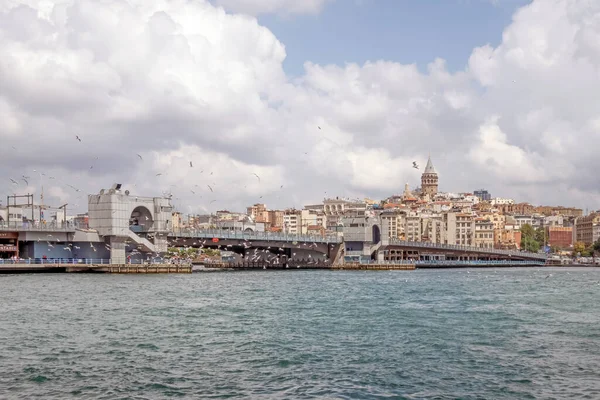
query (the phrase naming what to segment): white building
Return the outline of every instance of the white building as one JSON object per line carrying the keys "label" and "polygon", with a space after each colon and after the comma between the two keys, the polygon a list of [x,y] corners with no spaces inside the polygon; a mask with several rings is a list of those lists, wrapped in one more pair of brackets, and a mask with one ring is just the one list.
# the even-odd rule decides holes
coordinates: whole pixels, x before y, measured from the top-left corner
{"label": "white building", "polygon": [[503,205],[511,205],[515,203],[514,199],[496,197],[491,200],[491,204],[492,206]]}
{"label": "white building", "polygon": [[97,231],[100,236],[106,237],[110,240],[111,258],[112,262],[117,264],[126,263],[126,242],[133,241],[142,251],[150,253],[161,253],[167,251],[167,234],[172,228],[171,221],[173,208],[169,198],[158,197],[154,198],[133,196],[126,190],[122,193],[120,184],[115,184],[111,189],[101,190],[99,194],[88,196],[89,228]]}
{"label": "white building", "polygon": [[518,229],[520,229],[525,225],[529,225],[533,226],[534,225],[534,221],[533,217],[529,216],[521,215],[515,215],[514,218],[515,222],[518,227]]}

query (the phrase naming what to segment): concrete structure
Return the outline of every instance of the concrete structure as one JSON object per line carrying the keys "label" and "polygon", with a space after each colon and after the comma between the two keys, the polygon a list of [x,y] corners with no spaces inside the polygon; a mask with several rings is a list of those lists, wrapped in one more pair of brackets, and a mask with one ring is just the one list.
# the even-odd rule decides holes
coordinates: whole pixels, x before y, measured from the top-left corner
{"label": "concrete structure", "polygon": [[[387,219],[358,217],[346,217],[342,219],[343,227],[343,236],[346,256],[355,256],[361,259],[377,259],[378,255],[377,251],[381,246],[389,242],[389,235],[388,237],[389,228]],[[381,256],[383,259],[383,252]]]}
{"label": "concrete structure", "polygon": [[474,242],[474,232],[475,228],[473,214],[450,212],[445,214],[444,215],[444,221],[446,228],[446,237],[445,244],[454,245],[473,246]]}
{"label": "concrete structure", "polygon": [[558,215],[566,217],[579,217],[583,216],[583,210],[578,208],[567,207],[557,206],[540,206],[535,208],[535,212],[545,215],[545,216]]}
{"label": "concrete structure", "polygon": [[491,199],[491,195],[487,190],[483,189],[479,189],[479,190],[474,191],[474,195],[478,197],[481,201],[490,201]]}
{"label": "concrete structure", "polygon": [[405,240],[409,241],[420,242],[422,239],[421,221],[421,217],[417,215],[413,214],[405,216],[405,229],[404,227],[405,235]]}
{"label": "concrete structure", "polygon": [[560,249],[567,249],[573,246],[573,227],[548,226],[546,229],[546,233],[548,241],[548,245]]}
{"label": "concrete structure", "polygon": [[252,206],[247,208],[247,215],[253,219],[256,222],[268,223],[269,217],[269,213],[265,204],[255,204]]}
{"label": "concrete structure", "polygon": [[481,248],[494,248],[495,243],[494,236],[494,223],[486,218],[475,218],[475,223],[474,246]]}
{"label": "concrete structure", "polygon": [[427,196],[431,199],[438,193],[438,175],[434,167],[430,156],[424,171],[421,177],[421,191],[422,195]]}
{"label": "concrete structure", "polygon": [[512,204],[496,205],[495,207],[501,212],[505,214],[520,215],[524,215],[529,216],[533,215],[535,207],[528,203],[520,203],[516,204]]}
{"label": "concrete structure", "polygon": [[387,221],[388,231],[387,235],[391,238],[401,239],[405,240],[405,224],[406,212],[401,211],[397,210],[388,210],[380,213],[380,218]]}
{"label": "concrete structure", "polygon": [[167,251],[167,234],[172,228],[171,220],[173,209],[168,198],[154,198],[130,196],[128,191],[121,192],[121,184],[116,184],[109,190],[101,190],[99,194],[93,195],[88,195],[89,222],[90,228],[95,230],[108,241],[110,248],[110,258],[114,264],[124,264],[126,260],[126,242],[133,241],[140,251],[150,253],[161,253]]}
{"label": "concrete structure", "polygon": [[435,215],[433,216],[426,216],[421,218],[421,224],[422,240],[424,240],[431,243],[438,244],[444,243],[446,236],[446,232],[444,223],[441,215]]}
{"label": "concrete structure", "polygon": [[507,205],[511,205],[515,203],[513,199],[496,197],[490,200],[492,206]]}
{"label": "concrete structure", "polygon": [[513,217],[518,228],[521,229],[524,225],[528,225],[533,226],[534,224],[534,220],[531,216],[525,215],[514,215]]}
{"label": "concrete structure", "polygon": [[600,237],[600,228],[594,228],[600,226],[600,212],[594,212],[587,216],[583,217],[578,217],[575,221],[575,232],[576,242],[583,242],[587,247],[597,241]]}

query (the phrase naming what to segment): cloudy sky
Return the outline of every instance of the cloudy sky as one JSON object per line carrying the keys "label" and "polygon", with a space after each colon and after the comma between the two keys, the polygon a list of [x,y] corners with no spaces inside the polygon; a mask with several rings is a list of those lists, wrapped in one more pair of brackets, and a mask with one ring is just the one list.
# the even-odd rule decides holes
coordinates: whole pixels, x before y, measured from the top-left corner
{"label": "cloudy sky", "polygon": [[85,212],[87,196],[118,181],[136,195],[160,195],[171,190],[177,207],[185,213],[242,208],[260,201],[275,209],[318,202],[325,196],[382,198],[402,191],[405,182],[416,187],[421,173],[411,168],[413,159],[423,165],[431,152],[443,191],[471,191],[482,187],[499,196],[548,205],[561,204],[600,209],[600,100],[600,0],[450,0],[443,2],[375,0],[0,0],[0,141],[1,145],[0,194],[40,193],[40,184],[44,183],[45,204],[68,204]]}

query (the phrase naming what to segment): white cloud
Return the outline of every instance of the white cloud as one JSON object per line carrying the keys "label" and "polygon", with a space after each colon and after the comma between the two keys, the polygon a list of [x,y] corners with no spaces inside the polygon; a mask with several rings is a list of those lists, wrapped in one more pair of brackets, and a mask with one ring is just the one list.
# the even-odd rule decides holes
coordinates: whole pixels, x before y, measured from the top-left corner
{"label": "white cloud", "polygon": [[214,0],[215,4],[223,7],[227,10],[233,12],[254,15],[271,13],[275,13],[287,15],[292,14],[317,14],[322,10],[326,3],[333,1],[331,0],[246,0]]}
{"label": "white cloud", "polygon": [[[599,180],[600,108],[598,101],[600,54],[600,3],[581,0],[538,0],[518,11],[498,47],[484,46],[473,50],[466,70],[451,74],[442,59],[433,60],[422,73],[416,66],[383,61],[337,66],[306,63],[304,75],[292,81],[281,68],[286,55],[284,45],[252,16],[228,13],[206,1],[162,0],[15,0],[0,3],[0,136],[4,148],[18,149],[4,154],[5,167],[0,174],[0,192],[11,193],[14,189],[8,178],[19,177],[34,168],[56,178],[57,190],[47,196],[85,204],[84,192],[95,192],[116,182],[126,183],[133,194],[157,195],[170,190],[180,207],[191,210],[242,207],[260,201],[274,207],[296,206],[320,200],[325,195],[381,197],[402,190],[405,181],[414,187],[419,184],[419,172],[411,168],[412,160],[424,165],[430,151],[440,176],[441,188],[449,191],[472,190],[485,185],[495,195],[512,196],[532,202],[583,205],[598,197]],[[224,5],[229,12],[316,13],[326,2],[232,2]]]}

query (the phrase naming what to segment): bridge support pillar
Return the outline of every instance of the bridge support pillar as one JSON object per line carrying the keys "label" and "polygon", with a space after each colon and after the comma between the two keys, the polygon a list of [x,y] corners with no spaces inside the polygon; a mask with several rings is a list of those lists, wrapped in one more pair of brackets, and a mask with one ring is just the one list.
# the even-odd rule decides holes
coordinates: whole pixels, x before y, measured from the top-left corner
{"label": "bridge support pillar", "polygon": [[125,264],[126,260],[125,243],[123,239],[116,237],[110,237],[110,244],[111,264]]}

